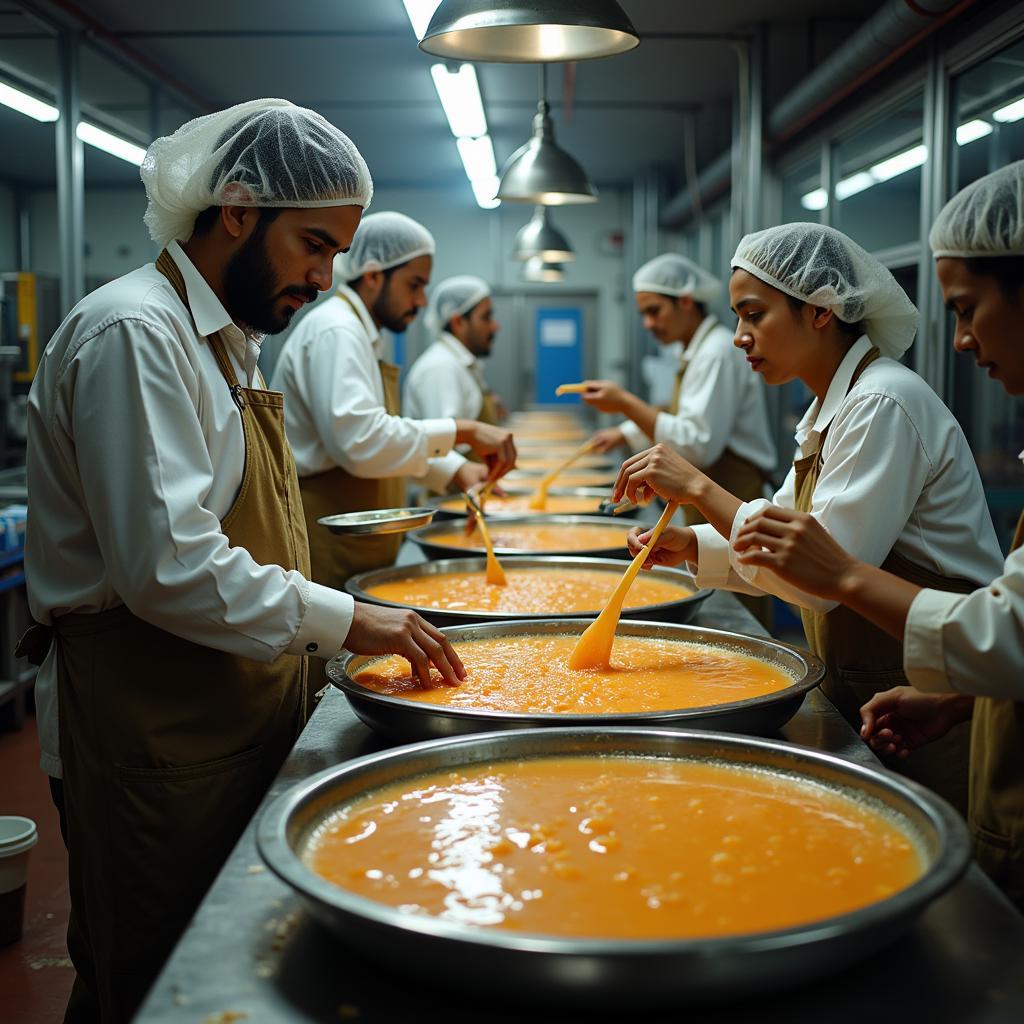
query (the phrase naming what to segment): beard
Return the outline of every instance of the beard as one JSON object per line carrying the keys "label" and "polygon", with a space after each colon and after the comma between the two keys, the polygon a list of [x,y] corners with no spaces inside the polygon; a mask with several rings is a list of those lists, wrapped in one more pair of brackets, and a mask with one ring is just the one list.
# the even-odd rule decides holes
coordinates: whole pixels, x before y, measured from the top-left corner
{"label": "beard", "polygon": [[279,289],[277,275],[270,261],[265,242],[266,231],[273,219],[262,214],[260,220],[250,237],[232,258],[226,267],[224,279],[224,288],[229,312],[234,320],[261,334],[276,334],[287,327],[297,310],[286,304],[281,311],[277,311],[278,302],[284,295],[293,295],[312,302],[317,296],[317,289],[310,286],[294,285]]}
{"label": "beard", "polygon": [[377,322],[387,329],[395,333],[403,333],[418,313],[417,307],[400,311],[393,308],[396,304],[392,299],[390,292],[391,284],[391,277],[387,275],[382,291],[373,305],[372,313]]}

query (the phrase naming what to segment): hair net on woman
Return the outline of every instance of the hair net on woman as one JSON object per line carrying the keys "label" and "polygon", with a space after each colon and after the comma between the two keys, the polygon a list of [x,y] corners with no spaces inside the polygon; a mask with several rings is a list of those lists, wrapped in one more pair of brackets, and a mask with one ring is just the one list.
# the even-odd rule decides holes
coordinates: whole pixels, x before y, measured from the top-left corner
{"label": "hair net on woman", "polygon": [[632,284],[633,292],[650,292],[676,297],[691,296],[695,302],[704,303],[714,302],[722,289],[719,280],[683,256],[671,252],[654,258],[643,265],[634,274]]}
{"label": "hair net on woman", "polygon": [[966,258],[1024,256],[1024,161],[1018,161],[983,177],[964,188],[947,203],[936,219],[930,233],[929,242],[935,258],[950,257]]}
{"label": "hair net on woman", "polygon": [[427,329],[434,334],[439,333],[453,317],[467,314],[485,298],[491,294],[490,285],[481,278],[470,275],[462,275],[449,278],[443,281],[433,290],[426,318]]}
{"label": "hair net on woman", "polygon": [[281,99],[256,99],[189,121],[172,134],[151,143],[140,170],[149,201],[144,220],[154,241],[161,246],[174,239],[186,240],[191,236],[197,214],[212,206],[294,207],[299,208],[351,205],[368,206],[373,193],[372,179],[362,156],[346,135],[317,113]]}
{"label": "hair net on woman", "polygon": [[335,256],[334,271],[337,279],[343,282],[353,281],[365,273],[396,267],[422,255],[431,255],[436,251],[433,236],[424,226],[402,213],[387,211],[374,214],[363,218],[356,231],[349,251]]}
{"label": "hair net on woman", "polygon": [[840,321],[853,325],[861,324],[864,332],[884,355],[897,359],[910,347],[915,335],[919,318],[917,310],[888,269],[848,237],[835,229],[819,224],[798,222],[777,226],[747,235],[741,240],[731,261],[731,267],[742,269],[782,292],[815,306],[830,309]]}

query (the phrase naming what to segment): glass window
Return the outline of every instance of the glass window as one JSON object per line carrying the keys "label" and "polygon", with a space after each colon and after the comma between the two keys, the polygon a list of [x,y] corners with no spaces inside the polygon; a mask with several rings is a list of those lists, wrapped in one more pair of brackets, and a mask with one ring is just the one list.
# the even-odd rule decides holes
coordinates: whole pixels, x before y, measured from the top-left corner
{"label": "glass window", "polygon": [[782,176],[782,198],[781,223],[808,221],[816,221],[821,217],[820,213],[827,205],[827,192],[821,185],[821,159],[817,152],[813,156],[800,163]]}
{"label": "glass window", "polygon": [[[1024,157],[1024,41],[1016,42],[954,79],[951,132],[957,140],[949,153],[951,193],[993,170]],[[1007,395],[1000,384],[979,371],[969,355],[954,358],[953,407],[976,456],[999,537],[1006,549],[1024,502],[1024,471],[1017,456],[1024,442],[1024,405]],[[946,341],[952,343],[952,323]]]}
{"label": "glass window", "polygon": [[923,143],[923,94],[918,93],[885,116],[837,143],[834,153],[836,168],[835,201],[831,223],[872,253],[919,241],[920,227],[921,167],[928,156]]}

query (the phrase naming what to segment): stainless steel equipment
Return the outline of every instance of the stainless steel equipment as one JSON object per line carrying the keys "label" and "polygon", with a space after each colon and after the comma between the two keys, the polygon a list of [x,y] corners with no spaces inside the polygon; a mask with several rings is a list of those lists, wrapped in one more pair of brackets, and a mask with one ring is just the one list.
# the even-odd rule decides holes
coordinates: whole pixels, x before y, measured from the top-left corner
{"label": "stainless steel equipment", "polygon": [[[350,578],[344,587],[357,600],[389,607],[413,607],[420,616],[438,626],[454,626],[475,623],[547,620],[567,620],[590,614],[597,615],[601,609],[563,613],[554,610],[538,615],[467,610],[444,610],[416,605],[398,604],[373,595],[370,590],[373,586],[397,580],[427,576],[440,576],[448,573],[485,572],[486,559],[480,558],[463,558],[424,562],[369,571]],[[690,592],[674,601],[623,609],[623,617],[663,622],[686,623],[712,591],[694,588],[693,577],[678,568],[656,567],[651,571],[656,578],[679,584]],[[623,572],[623,563],[619,560],[560,556],[544,557],[510,556],[501,560],[505,570],[544,568],[607,570],[617,580]]]}
{"label": "stainless steel equipment", "polygon": [[[792,678],[791,685],[779,691],[731,703],[668,711],[616,714],[514,713],[488,710],[466,709],[418,702],[382,694],[356,683],[354,677],[374,656],[344,654],[327,662],[328,679],[345,693],[358,717],[373,729],[404,742],[499,730],[566,727],[659,726],[713,730],[759,735],[772,735],[798,711],[807,692],[822,682],[826,666],[811,653],[775,641],[706,628],[623,619],[615,635],[655,638],[715,646],[754,657],[776,666]],[[575,618],[492,623],[444,628],[444,633],[454,642],[514,636],[580,635],[593,620]]]}
{"label": "stainless steel equipment", "polygon": [[[257,846],[268,867],[297,892],[312,914],[363,954],[382,960],[388,969],[422,977],[433,987],[440,983],[505,1002],[512,998],[551,1004],[627,1009],[631,1014],[643,1006],[734,998],[801,985],[847,966],[896,940],[924,909],[963,875],[969,860],[969,840],[964,822],[948,804],[926,789],[882,769],[865,767],[825,753],[778,742],[714,734],[647,729],[561,729],[498,733],[413,745],[370,755],[325,770],[290,789],[267,806],[257,822]],[[889,813],[915,838],[924,858],[924,874],[915,884],[861,910],[783,930],[712,939],[638,941],[556,937],[471,927],[439,918],[410,914],[351,894],[313,874],[300,859],[312,830],[329,812],[373,789],[426,773],[503,760],[547,756],[624,755],[724,761],[818,782],[867,800]]]}
{"label": "stainless steel equipment", "polygon": [[[572,514],[585,515],[610,516],[614,518],[635,517],[640,506],[627,504],[622,511],[613,516],[609,510],[602,511],[602,505],[610,495],[606,488],[576,487],[551,487],[548,492],[549,497],[567,496],[593,499],[593,510]],[[423,500],[422,505],[435,509],[435,521],[461,517],[465,515],[464,504],[457,496],[445,495],[434,495]],[[494,498],[483,509],[489,519],[505,519],[511,516],[522,517],[522,512],[504,512],[499,508],[494,508]],[[536,493],[536,487],[503,487],[507,495],[520,496],[530,496]],[[460,501],[460,508],[445,507],[444,502]]]}
{"label": "stainless steel equipment", "polygon": [[320,518],[316,521],[334,534],[391,534],[404,532],[430,524],[434,514],[432,509],[409,507],[405,508],[381,509],[339,514]]}

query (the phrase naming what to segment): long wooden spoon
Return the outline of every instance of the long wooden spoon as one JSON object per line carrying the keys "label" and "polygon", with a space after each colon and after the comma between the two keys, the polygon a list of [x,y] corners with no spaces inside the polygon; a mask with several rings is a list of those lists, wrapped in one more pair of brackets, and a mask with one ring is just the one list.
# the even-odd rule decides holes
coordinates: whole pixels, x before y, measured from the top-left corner
{"label": "long wooden spoon", "polygon": [[557,477],[566,469],[591,450],[593,446],[593,440],[588,440],[567,459],[543,478],[537,490],[529,502],[529,507],[534,510],[541,511],[545,509],[549,489]]}
{"label": "long wooden spoon", "polygon": [[485,544],[486,554],[486,573],[485,577],[486,583],[492,585],[507,586],[507,578],[503,568],[495,555],[493,546],[485,518],[481,509],[466,492],[463,492],[468,504],[473,508],[476,513],[477,523]]}
{"label": "long wooden spoon", "polygon": [[677,503],[669,502],[654,528],[647,544],[635,557],[597,618],[581,635],[570,656],[569,668],[573,670],[608,667],[616,630],[626,595],[635,579],[678,507]]}

